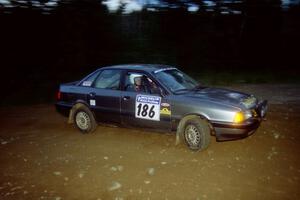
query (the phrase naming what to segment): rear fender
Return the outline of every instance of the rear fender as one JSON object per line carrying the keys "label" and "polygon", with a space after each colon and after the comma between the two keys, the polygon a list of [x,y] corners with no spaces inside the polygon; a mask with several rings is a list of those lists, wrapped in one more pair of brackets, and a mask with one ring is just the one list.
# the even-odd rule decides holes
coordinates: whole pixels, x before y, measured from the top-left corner
{"label": "rear fender", "polygon": [[70,111],[68,121],[69,124],[73,124],[74,122],[74,115],[77,109],[82,108],[80,107],[85,107],[89,108],[90,107],[86,104],[87,103],[83,101],[79,101],[75,103]]}

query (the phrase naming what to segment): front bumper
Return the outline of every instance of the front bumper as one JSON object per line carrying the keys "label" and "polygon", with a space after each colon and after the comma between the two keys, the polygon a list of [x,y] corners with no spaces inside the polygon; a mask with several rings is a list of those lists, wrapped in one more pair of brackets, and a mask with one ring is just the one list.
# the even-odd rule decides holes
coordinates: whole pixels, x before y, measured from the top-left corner
{"label": "front bumper", "polygon": [[259,126],[261,122],[261,119],[250,119],[252,120],[247,120],[245,123],[241,124],[224,123],[216,122],[212,123],[215,133],[217,141],[221,141],[234,140],[244,138],[254,133],[255,131]]}
{"label": "front bumper", "polygon": [[261,121],[265,118],[267,109],[267,100],[260,102],[255,109],[257,116],[251,118],[247,120],[240,124],[231,123],[223,122],[212,122],[212,125],[214,129],[217,141],[223,141],[234,140],[244,138],[254,133],[256,130],[260,125]]}

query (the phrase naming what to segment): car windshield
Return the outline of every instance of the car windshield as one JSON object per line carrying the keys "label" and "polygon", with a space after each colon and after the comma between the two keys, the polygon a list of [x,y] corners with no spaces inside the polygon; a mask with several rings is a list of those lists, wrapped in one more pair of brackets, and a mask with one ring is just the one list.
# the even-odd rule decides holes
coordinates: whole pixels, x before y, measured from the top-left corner
{"label": "car windshield", "polygon": [[171,69],[169,70],[162,70],[156,73],[155,74],[156,78],[169,89],[173,92],[176,93],[183,91],[187,91],[192,90],[198,87],[199,87],[199,83],[187,75],[180,71],[176,69]]}

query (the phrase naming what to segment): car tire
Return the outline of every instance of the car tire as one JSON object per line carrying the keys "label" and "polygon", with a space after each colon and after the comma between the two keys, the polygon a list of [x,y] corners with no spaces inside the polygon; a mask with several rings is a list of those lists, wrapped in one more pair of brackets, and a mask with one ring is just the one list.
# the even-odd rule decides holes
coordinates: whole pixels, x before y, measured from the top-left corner
{"label": "car tire", "polygon": [[211,132],[209,124],[206,119],[202,119],[199,117],[194,117],[192,118],[187,120],[184,126],[183,134],[183,138],[187,146],[192,150],[196,151],[200,151],[205,149],[209,146],[211,137]]}
{"label": "car tire", "polygon": [[93,114],[87,107],[82,105],[83,106],[79,106],[75,111],[74,116],[74,123],[77,128],[84,134],[93,132],[96,129],[97,125],[96,121]]}

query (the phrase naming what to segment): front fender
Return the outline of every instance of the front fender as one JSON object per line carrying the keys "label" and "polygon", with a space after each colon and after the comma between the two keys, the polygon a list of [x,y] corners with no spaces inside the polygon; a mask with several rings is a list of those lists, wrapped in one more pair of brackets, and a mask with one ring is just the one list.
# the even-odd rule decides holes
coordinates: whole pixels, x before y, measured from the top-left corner
{"label": "front fender", "polygon": [[181,140],[182,142],[184,138],[183,136],[185,123],[189,120],[194,118],[197,117],[201,118],[202,119],[206,119],[207,121],[207,118],[203,116],[194,114],[189,114],[191,115],[187,115],[182,118],[179,123],[176,131],[176,138],[175,145],[177,145],[181,143]]}

